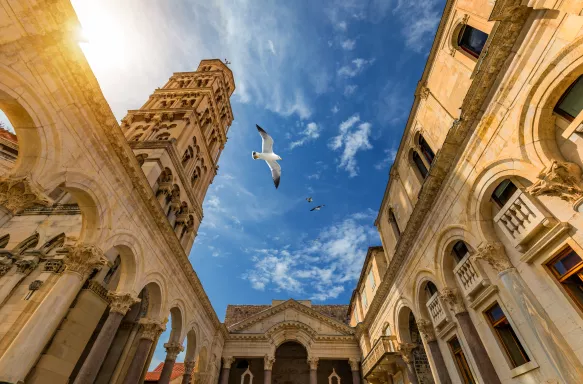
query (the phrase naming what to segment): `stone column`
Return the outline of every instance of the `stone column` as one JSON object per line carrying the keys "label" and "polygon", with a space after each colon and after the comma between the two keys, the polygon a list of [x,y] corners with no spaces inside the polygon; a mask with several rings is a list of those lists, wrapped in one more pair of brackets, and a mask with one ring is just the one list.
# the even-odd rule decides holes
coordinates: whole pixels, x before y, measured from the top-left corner
{"label": "stone column", "polygon": [[190,384],[191,379],[192,377],[192,373],[195,366],[195,361],[185,361],[184,364],[184,372],[181,384]]}
{"label": "stone column", "polygon": [[505,252],[504,247],[501,243],[487,243],[480,246],[473,258],[486,261],[498,274],[504,287],[523,315],[529,327],[533,332],[556,372],[563,382],[570,384],[583,383],[583,368],[577,357],[547,313],[511,262]]}
{"label": "stone column", "polygon": [[349,358],[349,363],[351,368],[352,374],[352,383],[355,384],[360,384],[361,381],[360,374],[359,360],[353,358]]}
{"label": "stone column", "polygon": [[461,331],[467,343],[467,346],[475,363],[482,378],[485,383],[500,384],[500,380],[478,333],[466,309],[462,298],[458,293],[457,289],[445,288],[440,293],[445,302],[447,303],[457,319]]}
{"label": "stone column", "polygon": [[317,371],[319,359],[318,357],[311,357],[309,356],[307,360],[310,367],[310,384],[317,384]]}
{"label": "stone column", "polygon": [[88,276],[94,269],[107,263],[106,259],[100,249],[95,246],[82,245],[74,247],[69,247],[66,262],[66,269],[50,291],[34,312],[10,345],[0,360],[0,381],[15,382],[23,381],[38,359],[43,349],[54,333],[63,318],[67,313],[72,303]]}
{"label": "stone column", "polygon": [[273,365],[275,361],[275,357],[266,354],[264,357],[264,384],[271,384],[272,372]]}
{"label": "stone column", "polygon": [[401,354],[402,358],[406,365],[407,374],[410,384],[418,384],[418,382],[414,365],[414,358],[412,353],[413,349],[417,347],[417,344],[409,343],[401,343],[399,346],[399,350]]}
{"label": "stone column", "polygon": [[220,384],[228,384],[230,372],[230,369],[232,364],[235,360],[235,358],[230,356],[229,356],[221,358],[223,359],[223,365],[221,375]]}
{"label": "stone column", "polygon": [[109,314],[101,330],[83,364],[73,384],[78,384],[93,383],[105,359],[107,353],[116,334],[120,324],[123,318],[133,304],[141,300],[128,293],[121,293],[109,292],[108,297],[110,300],[110,309]]}
{"label": "stone column", "polygon": [[418,329],[423,336],[426,342],[433,360],[437,376],[441,384],[451,384],[451,380],[449,374],[445,365],[444,359],[435,336],[435,331],[431,322],[427,320],[421,319],[417,321]]}
{"label": "stone column", "polygon": [[165,327],[161,322],[149,319],[141,319],[140,322],[141,331],[139,338],[138,345],[132,361],[128,370],[123,384],[138,384],[140,380],[144,366],[148,357],[151,348],[154,341],[165,329]]}
{"label": "stone column", "polygon": [[164,344],[167,353],[162,371],[159,379],[157,384],[169,384],[171,375],[178,354],[184,350],[184,347],[180,343],[176,342],[172,342]]}
{"label": "stone column", "polygon": [[5,282],[0,288],[0,306],[6,301],[10,294],[17,285],[31,272],[36,268],[38,262],[38,258],[31,256],[26,256],[20,260],[16,261],[15,266],[16,264],[17,269],[15,273],[5,278],[4,277]]}

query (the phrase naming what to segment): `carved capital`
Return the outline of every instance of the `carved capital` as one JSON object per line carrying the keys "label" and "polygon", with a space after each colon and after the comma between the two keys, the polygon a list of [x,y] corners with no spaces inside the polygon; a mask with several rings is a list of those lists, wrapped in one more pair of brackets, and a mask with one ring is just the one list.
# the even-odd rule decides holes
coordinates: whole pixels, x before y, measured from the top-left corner
{"label": "carved capital", "polygon": [[436,341],[435,330],[433,326],[433,324],[429,321],[424,319],[421,319],[417,320],[417,325],[419,332],[423,335],[427,342]]}
{"label": "carved capital", "polygon": [[465,305],[462,298],[457,289],[453,288],[443,288],[440,293],[441,298],[446,302],[452,311],[456,314],[467,312]]}
{"label": "carved capital", "polygon": [[430,94],[430,91],[428,87],[424,86],[422,86],[419,91],[419,96],[422,100],[426,100]]}
{"label": "carved capital", "polygon": [[183,351],[185,349],[184,348],[180,343],[176,342],[173,342],[169,343],[165,343],[164,345],[164,349],[165,347],[167,353],[166,358],[166,360],[170,360],[175,361],[179,353]]}
{"label": "carved capital", "polygon": [[50,259],[45,262],[43,270],[45,272],[55,273],[59,273],[61,271],[63,264],[63,260],[57,259]]}
{"label": "carved capital", "polygon": [[156,341],[156,339],[165,329],[165,325],[159,321],[148,319],[141,319],[140,322],[141,333],[140,336],[141,339],[145,339],[153,341]]}
{"label": "carved capital", "polygon": [[359,371],[359,368],[360,360],[359,360],[355,358],[349,358],[348,361],[351,368],[351,371]]}
{"label": "carved capital", "polygon": [[319,359],[320,358],[316,357],[308,356],[308,357],[307,361],[310,367],[310,370],[317,370]]}
{"label": "carved capital", "polygon": [[27,275],[31,272],[36,268],[37,264],[36,257],[35,259],[29,258],[31,259],[26,259],[18,260],[15,264],[17,268],[17,273],[19,273]]}
{"label": "carved capital", "polygon": [[0,277],[4,276],[12,267],[12,264],[0,264]]}
{"label": "carved capital", "polygon": [[554,196],[570,203],[574,203],[583,198],[583,190],[581,187],[581,168],[576,164],[568,162],[555,161],[541,171],[536,182],[525,190],[533,196]]}
{"label": "carved capital", "polygon": [[409,343],[402,343],[400,344],[399,345],[399,351],[405,363],[409,364],[413,364],[414,358],[412,352],[417,346],[417,344]]}
{"label": "carved capital", "polygon": [[38,290],[43,285],[43,281],[39,280],[35,280],[29,284],[29,290],[34,291]]}
{"label": "carved capital", "polygon": [[14,215],[36,204],[38,205],[49,206],[52,204],[52,200],[42,191],[42,189],[34,184],[29,176],[19,177],[11,177],[0,177],[0,205],[4,207]]}
{"label": "carved capital", "polygon": [[483,244],[479,246],[475,254],[470,257],[474,260],[483,260],[487,262],[498,274],[513,267],[513,266],[506,253],[502,244],[497,242],[488,242]]}
{"label": "carved capital", "polygon": [[94,245],[78,245],[76,246],[71,246],[65,247],[67,251],[67,256],[65,262],[67,271],[79,274],[85,280],[94,269],[108,264],[108,262],[100,248]]}
{"label": "carved capital", "polygon": [[234,357],[230,356],[224,356],[226,357],[222,357],[223,363],[223,368],[230,369],[232,364],[234,363],[235,359]]}
{"label": "carved capital", "polygon": [[266,355],[268,354],[264,355],[264,370],[272,370],[274,362],[275,362],[275,357],[270,355]]}
{"label": "carved capital", "polygon": [[128,312],[132,305],[141,301],[140,299],[136,297],[129,293],[108,292],[107,297],[110,302],[110,312],[115,312],[124,315]]}
{"label": "carved capital", "polygon": [[184,370],[185,374],[191,374],[195,366],[195,361],[185,361],[184,364]]}

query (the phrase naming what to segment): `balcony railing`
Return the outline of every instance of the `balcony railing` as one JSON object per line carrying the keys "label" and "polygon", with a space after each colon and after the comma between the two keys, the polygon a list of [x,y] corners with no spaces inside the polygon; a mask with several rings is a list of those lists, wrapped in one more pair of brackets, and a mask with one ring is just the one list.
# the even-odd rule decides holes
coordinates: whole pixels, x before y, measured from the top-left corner
{"label": "balcony railing", "polygon": [[528,194],[518,189],[511,197],[494,218],[494,222],[498,224],[517,249],[522,250],[525,244],[529,241],[543,228],[549,225],[554,221],[551,215],[545,212],[539,206],[538,202]]}
{"label": "balcony railing", "polygon": [[449,318],[449,316],[446,308],[447,308],[444,304],[442,298],[437,291],[427,302],[427,307],[429,311],[433,324],[437,328],[441,327]]}
{"label": "balcony railing", "polygon": [[478,264],[471,261],[469,252],[457,265],[453,270],[463,294],[468,297],[472,298],[482,289],[490,285],[489,281],[486,277],[486,275]]}
{"label": "balcony railing", "polygon": [[375,343],[371,350],[365,358],[362,363],[362,369],[364,377],[366,377],[370,375],[376,366],[377,366],[387,357],[394,356],[398,355],[396,336],[381,336]]}

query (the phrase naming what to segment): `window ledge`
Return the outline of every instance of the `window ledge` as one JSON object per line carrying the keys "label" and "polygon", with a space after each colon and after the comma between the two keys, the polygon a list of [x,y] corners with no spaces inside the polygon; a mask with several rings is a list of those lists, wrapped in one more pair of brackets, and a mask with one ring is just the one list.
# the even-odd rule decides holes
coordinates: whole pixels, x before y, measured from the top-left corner
{"label": "window ledge", "polygon": [[526,363],[511,370],[511,377],[514,378],[539,368],[539,366],[535,361],[531,361],[527,363]]}

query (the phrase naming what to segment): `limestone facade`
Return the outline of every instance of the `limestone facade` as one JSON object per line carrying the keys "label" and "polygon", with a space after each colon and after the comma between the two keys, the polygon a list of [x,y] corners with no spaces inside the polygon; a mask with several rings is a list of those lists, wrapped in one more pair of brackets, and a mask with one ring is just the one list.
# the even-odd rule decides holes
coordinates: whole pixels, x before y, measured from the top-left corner
{"label": "limestone facade", "polygon": [[583,383],[583,266],[582,205],[583,129],[583,6],[580,1],[459,0],[447,1],[426,66],[416,92],[414,102],[375,224],[380,232],[382,246],[370,249],[349,306],[350,324],[355,327],[362,354],[362,376],[371,383]]}

